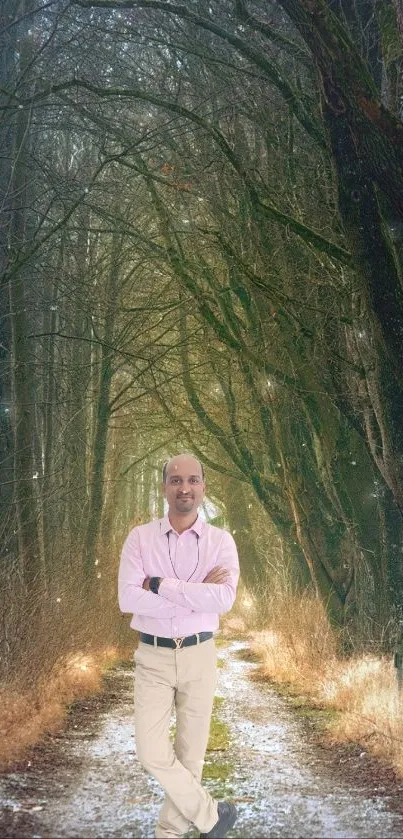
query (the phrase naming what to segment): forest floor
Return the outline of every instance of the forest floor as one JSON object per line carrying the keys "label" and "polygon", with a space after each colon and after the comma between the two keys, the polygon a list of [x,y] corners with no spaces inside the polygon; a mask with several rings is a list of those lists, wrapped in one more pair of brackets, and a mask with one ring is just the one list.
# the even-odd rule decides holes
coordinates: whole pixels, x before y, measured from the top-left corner
{"label": "forest floor", "polygon": [[[257,679],[257,665],[243,655],[244,643],[231,641],[223,643],[219,640],[219,679],[213,721],[214,732],[205,764],[206,785],[216,798],[231,797],[236,803],[239,814],[236,825],[227,837],[346,837],[403,837],[403,782],[390,770],[357,746],[329,746],[322,735],[327,715],[300,707],[276,691],[274,687]],[[56,735],[48,736],[11,770],[0,775],[0,836],[6,839],[39,839],[65,837],[104,839],[115,837],[152,837],[162,796],[159,785],[146,775],[136,760],[133,732],[133,667],[119,666],[105,676],[105,692],[72,706],[65,729]]]}

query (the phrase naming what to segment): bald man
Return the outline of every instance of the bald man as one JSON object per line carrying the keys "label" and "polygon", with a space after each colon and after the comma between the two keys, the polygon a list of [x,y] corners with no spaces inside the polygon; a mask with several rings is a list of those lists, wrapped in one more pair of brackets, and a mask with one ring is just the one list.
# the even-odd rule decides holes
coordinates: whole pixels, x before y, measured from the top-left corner
{"label": "bald man", "polygon": [[[119,572],[119,603],[121,611],[133,615],[131,627],[139,631],[139,644],[135,654],[135,728],[137,756],[146,770],[159,781],[165,791],[165,797],[156,828],[155,837],[182,837],[193,824],[199,829],[201,837],[223,838],[235,823],[237,810],[232,802],[214,800],[201,783],[204,758],[207,745],[216,681],[216,654],[214,634],[219,625],[219,615],[230,610],[234,602],[239,575],[237,548],[229,532],[206,523],[197,513],[205,493],[204,471],[199,461],[191,455],[180,454],[164,465],[162,489],[168,503],[168,513],[162,518],[134,528],[129,534],[123,546]],[[174,746],[168,736],[173,707],[176,713],[176,729]]]}

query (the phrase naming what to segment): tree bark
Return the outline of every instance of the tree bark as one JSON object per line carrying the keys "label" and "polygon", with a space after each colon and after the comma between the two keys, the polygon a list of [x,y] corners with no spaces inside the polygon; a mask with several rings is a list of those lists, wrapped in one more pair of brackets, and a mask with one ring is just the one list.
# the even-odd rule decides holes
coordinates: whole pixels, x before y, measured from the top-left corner
{"label": "tree bark", "polygon": [[105,293],[106,305],[105,322],[100,359],[100,369],[98,399],[96,410],[95,433],[90,474],[90,493],[88,514],[83,551],[83,565],[86,577],[89,582],[93,579],[94,573],[95,554],[102,514],[103,500],[103,488],[108,429],[110,413],[110,391],[113,374],[113,351],[112,347],[117,307],[117,300],[119,269],[119,250],[121,239],[119,232],[114,232],[111,251],[111,263]]}
{"label": "tree bark", "polygon": [[[38,513],[34,488],[34,457],[33,452],[35,429],[35,409],[33,372],[26,339],[28,333],[26,310],[27,301],[26,288],[29,278],[27,265],[13,273],[9,283],[10,316],[12,351],[12,388],[14,411],[13,419],[14,437],[14,497],[18,527],[18,548],[23,577],[28,588],[33,591],[39,587],[41,574],[38,529]],[[30,146],[31,107],[23,107],[16,112],[13,155],[13,175],[11,181],[12,209],[9,244],[10,262],[23,251],[27,240],[27,193],[31,167]],[[34,5],[33,0],[23,0],[18,11],[23,21],[20,25],[19,52],[19,69],[21,74],[29,67],[33,55],[32,41],[27,29],[28,25],[27,18]]]}

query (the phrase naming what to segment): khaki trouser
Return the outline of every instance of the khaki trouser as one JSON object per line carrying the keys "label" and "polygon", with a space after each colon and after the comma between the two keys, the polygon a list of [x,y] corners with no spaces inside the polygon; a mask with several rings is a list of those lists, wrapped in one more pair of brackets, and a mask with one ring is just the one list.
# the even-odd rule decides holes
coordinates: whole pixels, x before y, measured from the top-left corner
{"label": "khaki trouser", "polygon": [[[209,832],[218,820],[217,803],[201,785],[202,770],[207,743],[216,682],[216,652],[214,640],[210,639],[199,644],[176,650],[148,645],[140,642],[135,654],[135,727],[137,755],[144,768],[159,781],[166,794],[156,828],[156,837],[181,837],[193,823],[203,833]],[[173,746],[169,736],[170,719],[174,705],[176,710],[176,732]]]}

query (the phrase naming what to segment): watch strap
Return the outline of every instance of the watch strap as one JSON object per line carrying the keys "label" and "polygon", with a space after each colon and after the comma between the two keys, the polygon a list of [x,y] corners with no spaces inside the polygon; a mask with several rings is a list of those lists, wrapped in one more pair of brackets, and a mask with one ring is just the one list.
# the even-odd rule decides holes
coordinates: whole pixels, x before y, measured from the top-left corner
{"label": "watch strap", "polygon": [[149,586],[150,590],[155,594],[158,594],[159,587],[161,580],[161,578],[157,577],[151,577],[150,579]]}

